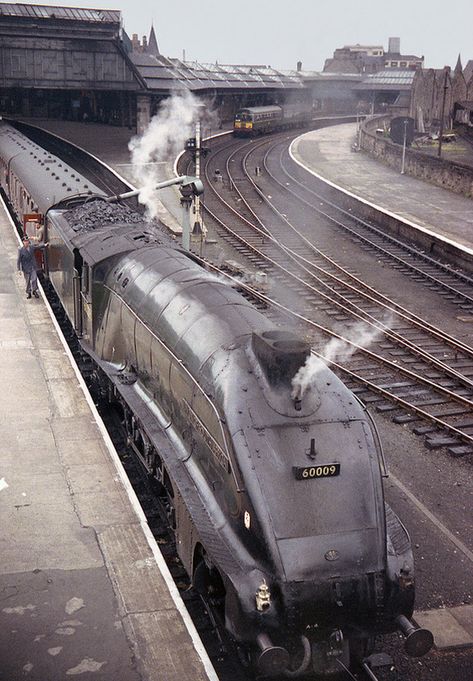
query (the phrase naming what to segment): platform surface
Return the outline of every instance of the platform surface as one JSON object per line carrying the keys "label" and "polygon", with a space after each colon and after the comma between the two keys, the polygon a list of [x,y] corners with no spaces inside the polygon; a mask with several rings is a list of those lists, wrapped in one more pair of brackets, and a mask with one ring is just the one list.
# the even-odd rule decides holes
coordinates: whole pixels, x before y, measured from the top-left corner
{"label": "platform surface", "polygon": [[404,220],[443,239],[456,243],[463,249],[473,254],[473,200],[407,175],[402,175],[392,168],[372,158],[362,151],[352,152],[352,146],[356,136],[356,124],[343,124],[306,133],[292,144],[293,157],[315,174],[361,199],[395,215]]}
{"label": "platform surface", "polygon": [[206,681],[218,681],[174,586],[168,582],[167,569],[106,433],[57,333],[44,298],[26,300],[23,277],[16,272],[17,241],[12,227],[0,204],[0,512],[0,681],[60,681],[77,677],[84,681]]}

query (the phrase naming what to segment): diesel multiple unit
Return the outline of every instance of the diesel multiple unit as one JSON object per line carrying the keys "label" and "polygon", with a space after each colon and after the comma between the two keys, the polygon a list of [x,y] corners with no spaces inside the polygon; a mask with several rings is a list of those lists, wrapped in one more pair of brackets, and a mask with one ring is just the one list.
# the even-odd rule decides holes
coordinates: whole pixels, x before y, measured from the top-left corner
{"label": "diesel multiple unit", "polygon": [[233,129],[234,136],[255,136],[281,130],[307,126],[312,117],[312,110],[310,105],[306,103],[298,103],[292,104],[241,108],[235,115]]}

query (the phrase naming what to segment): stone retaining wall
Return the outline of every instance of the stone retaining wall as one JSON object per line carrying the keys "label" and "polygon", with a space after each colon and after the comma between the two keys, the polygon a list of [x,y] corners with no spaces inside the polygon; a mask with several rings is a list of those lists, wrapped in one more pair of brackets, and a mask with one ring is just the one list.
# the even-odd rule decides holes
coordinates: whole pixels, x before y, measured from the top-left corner
{"label": "stone retaining wall", "polygon": [[[430,156],[412,148],[406,148],[404,169],[405,175],[410,175],[463,195],[469,198],[473,198],[473,167]],[[400,172],[402,163],[402,146],[395,144],[389,139],[376,133],[376,129],[382,128],[385,123],[389,124],[389,120],[384,117],[367,119],[362,125],[360,139],[361,148],[369,154]]]}

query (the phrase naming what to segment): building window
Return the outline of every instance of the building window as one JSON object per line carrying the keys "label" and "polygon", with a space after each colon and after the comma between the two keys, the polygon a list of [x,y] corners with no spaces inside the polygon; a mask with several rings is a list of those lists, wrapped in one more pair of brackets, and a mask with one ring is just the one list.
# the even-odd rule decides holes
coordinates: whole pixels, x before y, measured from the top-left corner
{"label": "building window", "polygon": [[118,80],[118,68],[117,59],[115,54],[102,54],[102,59],[101,80]]}
{"label": "building window", "polygon": [[73,74],[76,76],[86,76],[88,71],[88,55],[84,53],[77,52],[72,54],[72,60]]}
{"label": "building window", "polygon": [[43,78],[53,77],[59,75],[58,62],[58,57],[57,53],[49,52],[43,52],[41,64],[42,64],[42,72]]}
{"label": "building window", "polygon": [[16,55],[12,54],[11,57],[11,72],[13,76],[26,75],[26,61],[24,55]]}

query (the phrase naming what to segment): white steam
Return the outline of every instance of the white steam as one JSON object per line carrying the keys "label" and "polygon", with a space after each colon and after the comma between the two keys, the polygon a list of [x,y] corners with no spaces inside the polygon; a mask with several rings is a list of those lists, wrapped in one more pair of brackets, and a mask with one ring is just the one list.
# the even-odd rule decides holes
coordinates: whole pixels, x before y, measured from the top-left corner
{"label": "white steam", "polygon": [[166,162],[173,162],[175,158],[184,148],[184,144],[187,139],[195,136],[195,126],[201,102],[188,91],[183,94],[175,95],[163,101],[157,114],[153,117],[144,133],[131,139],[129,145],[136,184],[140,188],[139,201],[146,205],[148,217],[152,219],[157,216],[159,203],[158,192],[154,190],[157,183],[171,178],[160,173],[160,165]]}
{"label": "white steam", "polygon": [[292,391],[291,395],[293,399],[302,399],[307,389],[314,383],[319,373],[323,370],[332,362],[342,363],[346,361],[360,348],[366,349],[372,343],[383,334],[384,329],[389,327],[389,323],[381,322],[379,327],[372,326],[364,322],[360,322],[350,327],[345,339],[332,338],[320,352],[320,357],[311,354],[307,359],[305,364],[301,367],[292,380]]}

